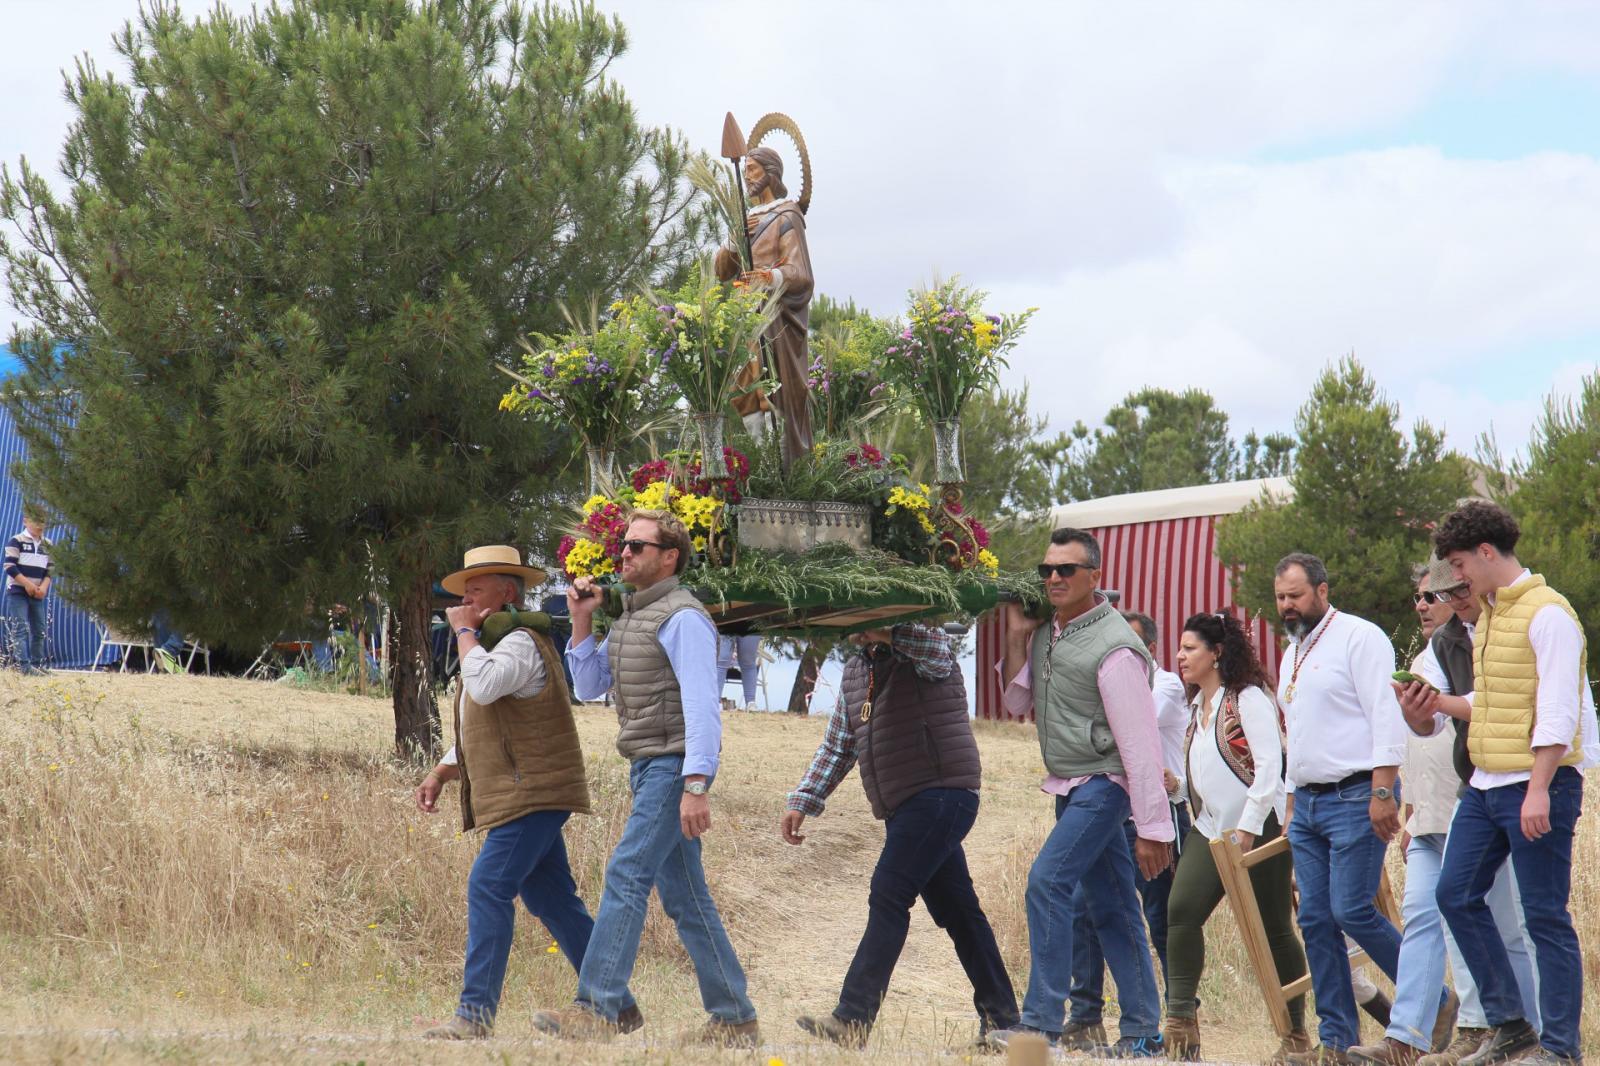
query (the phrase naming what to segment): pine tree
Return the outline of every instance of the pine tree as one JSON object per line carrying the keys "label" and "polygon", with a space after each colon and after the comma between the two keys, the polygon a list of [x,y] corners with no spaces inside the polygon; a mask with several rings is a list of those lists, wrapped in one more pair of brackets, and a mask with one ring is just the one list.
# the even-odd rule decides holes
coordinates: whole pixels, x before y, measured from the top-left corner
{"label": "pine tree", "polygon": [[83,603],[114,622],[139,626],[160,608],[191,633],[244,648],[307,631],[308,619],[374,589],[391,603],[397,751],[433,756],[440,736],[428,654],[433,583],[474,543],[530,543],[552,516],[554,479],[574,450],[570,440],[496,414],[507,381],[494,367],[515,362],[517,336],[560,327],[559,302],[611,296],[674,271],[703,238],[707,220],[682,177],[688,153],[673,133],[642,127],[607,67],[627,44],[623,26],[587,5],[565,8],[485,0],[293,0],[239,17],[221,9],[189,23],[169,3],[153,2],[115,38],[126,81],[80,61],[65,83],[75,114],[60,160],[69,195],[58,198],[26,161],[0,179],[0,211],[21,237],[0,247],[13,301],[33,327],[19,342],[28,370],[5,398],[29,439],[24,485],[79,531],[59,559]]}
{"label": "pine tree", "polygon": [[[1413,427],[1409,443],[1399,428],[1399,407],[1389,402],[1353,356],[1323,372],[1296,418],[1296,461],[1290,479],[1295,494],[1290,502],[1264,500],[1218,523],[1218,558],[1237,571],[1237,599],[1246,609],[1276,618],[1273,583],[1276,561],[1293,550],[1313,553],[1327,563],[1333,605],[1379,624],[1392,635],[1415,632],[1415,618],[1409,598],[1411,566],[1430,557],[1432,525],[1470,488],[1467,462],[1445,448],[1442,434],[1422,420]],[[1404,649],[1407,636],[1396,641]]]}

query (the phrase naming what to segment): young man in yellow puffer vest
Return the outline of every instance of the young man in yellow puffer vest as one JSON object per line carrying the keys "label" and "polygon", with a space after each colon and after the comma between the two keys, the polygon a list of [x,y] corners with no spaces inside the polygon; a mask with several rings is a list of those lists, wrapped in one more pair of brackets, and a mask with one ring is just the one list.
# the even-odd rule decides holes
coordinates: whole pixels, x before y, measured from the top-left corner
{"label": "young man in yellow puffer vest", "polygon": [[[1583,971],[1580,946],[1569,912],[1573,834],[1582,807],[1583,730],[1580,717],[1587,703],[1586,644],[1582,626],[1568,601],[1520,563],[1514,553],[1520,530],[1510,512],[1486,500],[1469,500],[1445,519],[1434,535],[1436,551],[1483,606],[1473,638],[1473,683],[1467,748],[1475,770],[1453,818],[1437,891],[1437,901],[1477,987],[1490,1029],[1478,1050],[1460,1059],[1460,1066],[1492,1066],[1501,1062],[1579,1063]],[[1520,887],[1525,921],[1535,949],[1542,1031],[1526,1020],[1515,976],[1485,897],[1508,853]],[[1402,707],[1413,730],[1427,735],[1445,726],[1437,691],[1412,684],[1402,694]]]}

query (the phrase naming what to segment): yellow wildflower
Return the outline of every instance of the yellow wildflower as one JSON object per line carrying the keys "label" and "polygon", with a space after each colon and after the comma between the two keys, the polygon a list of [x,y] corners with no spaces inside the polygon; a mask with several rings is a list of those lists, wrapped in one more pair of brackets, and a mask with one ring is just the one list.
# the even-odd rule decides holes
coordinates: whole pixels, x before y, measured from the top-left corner
{"label": "yellow wildflower", "polygon": [[582,509],[585,516],[591,516],[606,505],[611,502],[607,497],[602,494],[595,494],[586,500]]}
{"label": "yellow wildflower", "polygon": [[925,533],[932,534],[936,533],[936,528],[926,514],[918,512],[916,516],[919,524]]}
{"label": "yellow wildflower", "polygon": [[667,482],[659,481],[650,484],[635,496],[634,505],[635,509],[650,510],[663,510],[668,509],[671,498],[671,487]]}
{"label": "yellow wildflower", "polygon": [[978,562],[988,573],[990,577],[997,576],[999,568],[999,561],[996,555],[988,549],[980,549],[977,556]]}

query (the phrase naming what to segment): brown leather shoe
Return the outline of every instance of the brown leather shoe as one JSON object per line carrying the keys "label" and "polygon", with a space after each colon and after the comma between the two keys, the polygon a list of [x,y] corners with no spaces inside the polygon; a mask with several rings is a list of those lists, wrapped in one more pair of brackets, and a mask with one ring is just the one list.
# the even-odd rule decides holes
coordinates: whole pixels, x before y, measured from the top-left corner
{"label": "brown leather shoe", "polygon": [[607,1019],[591,1010],[578,1004],[573,1004],[558,1010],[536,1012],[531,1019],[535,1030],[565,1040],[609,1041],[621,1031],[620,1025]]}
{"label": "brown leather shoe", "polygon": [[1302,1052],[1289,1053],[1285,1059],[1289,1066],[1352,1066],[1353,1061],[1346,1052],[1319,1045]]}
{"label": "brown leather shoe", "polygon": [[820,1016],[802,1016],[797,1019],[798,1026],[807,1032],[848,1048],[861,1049],[865,1047],[872,1027],[861,1023],[846,1022],[831,1014]]}
{"label": "brown leather shoe", "polygon": [[1490,1034],[1489,1028],[1473,1027],[1463,1027],[1458,1029],[1452,1042],[1440,1052],[1425,1056],[1418,1061],[1418,1066],[1456,1066],[1460,1059],[1478,1051]]}
{"label": "brown leather shoe", "polygon": [[422,1039],[460,1041],[486,1039],[492,1036],[492,1025],[479,1021],[472,1021],[454,1014],[447,1022],[424,1031],[422,1035]]}
{"label": "brown leather shoe", "polygon": [[1460,1007],[1460,1002],[1455,991],[1446,989],[1447,1000],[1440,1007],[1431,1035],[1430,1052],[1441,1052],[1450,1045]]}
{"label": "brown leather shoe", "polygon": [[1279,1047],[1272,1057],[1267,1060],[1266,1066],[1287,1066],[1290,1055],[1303,1054],[1311,1050],[1313,1045],[1309,1036],[1305,1029],[1292,1031],[1281,1039]]}
{"label": "brown leather shoe", "polygon": [[753,1049],[759,1046],[761,1039],[758,1019],[753,1019],[740,1023],[731,1023],[711,1018],[701,1028],[684,1033],[679,1042],[684,1046],[707,1046],[736,1049]]}
{"label": "brown leather shoe", "polygon": [[1347,1054],[1355,1063],[1365,1063],[1374,1066],[1414,1066],[1426,1052],[1393,1038],[1386,1037],[1379,1042],[1371,1045],[1355,1046],[1348,1049]]}
{"label": "brown leather shoe", "polygon": [[644,1024],[644,1018],[639,1007],[635,1005],[624,1009],[619,1013],[617,1020],[617,1026],[620,1033],[625,1034],[631,1033],[642,1028]]}
{"label": "brown leather shoe", "polygon": [[1178,1017],[1169,1015],[1166,1019],[1162,1034],[1167,1056],[1170,1060],[1188,1062],[1201,1062],[1200,1033],[1197,1019],[1193,1017]]}

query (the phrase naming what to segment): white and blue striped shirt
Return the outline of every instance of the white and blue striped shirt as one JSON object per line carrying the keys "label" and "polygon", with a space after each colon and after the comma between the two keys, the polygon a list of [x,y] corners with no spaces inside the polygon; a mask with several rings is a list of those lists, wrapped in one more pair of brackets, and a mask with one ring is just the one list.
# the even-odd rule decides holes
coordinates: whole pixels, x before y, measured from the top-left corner
{"label": "white and blue striped shirt", "polygon": [[25,590],[15,581],[18,576],[26,577],[36,583],[43,581],[50,574],[51,564],[48,552],[48,542],[42,538],[36,539],[25,529],[10,539],[6,546],[4,570],[7,577],[7,588],[20,594],[25,594]]}

